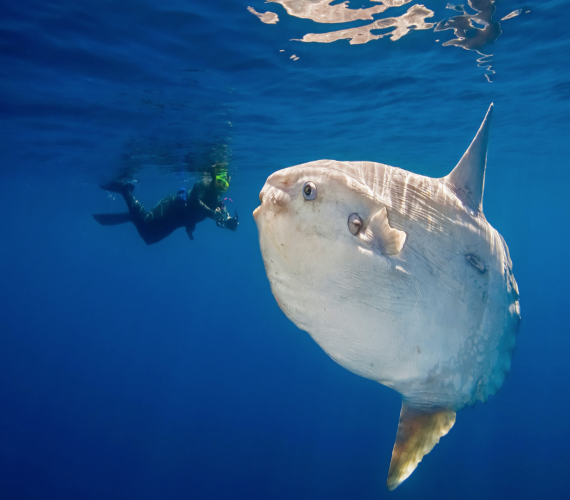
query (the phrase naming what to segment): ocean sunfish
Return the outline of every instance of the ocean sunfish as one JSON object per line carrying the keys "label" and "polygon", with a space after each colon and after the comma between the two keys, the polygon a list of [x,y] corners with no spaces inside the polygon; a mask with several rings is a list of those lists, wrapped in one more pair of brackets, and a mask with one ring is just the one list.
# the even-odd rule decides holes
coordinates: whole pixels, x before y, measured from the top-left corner
{"label": "ocean sunfish", "polygon": [[485,400],[499,390],[509,370],[520,318],[519,296],[507,245],[499,233],[487,222],[482,210],[484,181],[492,104],[474,140],[453,171],[444,178],[431,178],[379,163],[319,160],[273,172],[260,193],[261,204],[253,213],[259,232],[260,248],[273,294],[286,316],[315,340],[334,361],[354,373],[390,387],[402,394],[403,402],[388,477],[388,489],[393,490],[411,474],[421,460],[454,425],[458,409]]}

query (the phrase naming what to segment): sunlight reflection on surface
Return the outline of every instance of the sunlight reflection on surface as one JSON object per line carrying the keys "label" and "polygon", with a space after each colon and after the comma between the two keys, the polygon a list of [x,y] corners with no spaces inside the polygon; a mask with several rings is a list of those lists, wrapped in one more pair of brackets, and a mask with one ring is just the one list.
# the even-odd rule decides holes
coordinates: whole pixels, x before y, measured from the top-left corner
{"label": "sunlight reflection on surface", "polygon": [[[433,28],[434,32],[453,31],[454,38],[442,42],[442,46],[454,46],[475,52],[480,56],[477,61],[479,67],[485,68],[486,78],[490,81],[490,75],[494,73],[490,65],[491,54],[483,50],[495,42],[502,32],[499,20],[492,20],[496,10],[495,0],[468,0],[468,6],[473,13],[468,12],[464,5],[447,4],[446,8],[455,11],[458,15],[451,16],[432,23],[425,21],[435,16],[434,11],[422,4],[413,4],[403,15],[374,19],[376,15],[383,13],[392,8],[402,7],[413,0],[369,0],[373,3],[380,4],[351,10],[348,1],[333,4],[334,0],[267,0],[267,3],[279,3],[290,16],[310,20],[323,24],[346,23],[365,20],[375,20],[370,24],[321,33],[308,33],[296,41],[320,43],[330,43],[340,40],[349,40],[350,45],[363,44],[388,36],[393,41],[398,40],[413,30],[428,30]],[[278,18],[269,17],[272,13],[259,14],[252,7],[247,8],[265,23],[276,23]],[[522,8],[504,16],[500,21],[504,21],[518,16],[522,13]],[[374,33],[378,30],[390,30],[384,33]]]}
{"label": "sunlight reflection on surface", "polygon": [[[434,25],[431,23],[426,23],[424,19],[433,17],[434,13],[422,5],[413,5],[403,16],[380,19],[368,25],[339,31],[320,34],[309,33],[303,37],[300,41],[307,42],[313,42],[328,43],[343,39],[350,39],[350,44],[361,44],[390,35],[391,41],[396,41],[409,32],[412,25],[419,30],[431,29]],[[396,28],[390,32],[383,34],[373,34],[372,30],[386,29],[392,27]]]}
{"label": "sunlight reflection on surface", "polygon": [[[349,22],[357,20],[373,20],[373,14],[377,14],[385,11],[390,5],[384,5],[376,6],[365,9],[352,9],[348,8],[348,1],[334,5],[330,5],[334,0],[268,0],[269,3],[277,3],[282,5],[289,15],[301,18],[308,19],[321,23],[338,23]],[[400,0],[399,4],[409,3],[412,0]],[[390,4],[392,2],[387,1],[382,3]]]}
{"label": "sunlight reflection on surface", "polygon": [[522,13],[522,9],[518,9],[510,13],[506,16],[501,19],[501,21],[504,21],[510,19],[519,15]]}
{"label": "sunlight reflection on surface", "polygon": [[263,23],[268,24],[276,24],[279,20],[278,15],[272,12],[259,13],[253,8],[249,6],[247,8],[249,12],[250,12],[259,18]]}
{"label": "sunlight reflection on surface", "polygon": [[449,30],[453,30],[456,38],[443,43],[443,47],[453,45],[469,50],[479,51],[485,46],[494,42],[502,33],[499,22],[491,20],[496,10],[493,0],[469,0],[469,6],[476,12],[470,15],[465,9],[463,5],[456,5],[448,4],[447,8],[461,13],[461,15],[452,17],[442,21],[435,27],[434,32]]}

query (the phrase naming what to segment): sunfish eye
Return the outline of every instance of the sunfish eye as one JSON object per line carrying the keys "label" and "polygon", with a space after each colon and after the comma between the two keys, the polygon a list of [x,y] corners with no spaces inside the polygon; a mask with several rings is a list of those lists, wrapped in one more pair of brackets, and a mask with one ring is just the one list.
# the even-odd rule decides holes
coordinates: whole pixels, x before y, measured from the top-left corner
{"label": "sunfish eye", "polygon": [[303,195],[306,200],[312,200],[316,199],[317,195],[317,188],[316,186],[313,182],[309,181],[304,184],[303,189]]}
{"label": "sunfish eye", "polygon": [[356,213],[354,213],[349,216],[348,221],[348,228],[352,235],[356,236],[361,230],[363,226],[363,223],[361,217]]}

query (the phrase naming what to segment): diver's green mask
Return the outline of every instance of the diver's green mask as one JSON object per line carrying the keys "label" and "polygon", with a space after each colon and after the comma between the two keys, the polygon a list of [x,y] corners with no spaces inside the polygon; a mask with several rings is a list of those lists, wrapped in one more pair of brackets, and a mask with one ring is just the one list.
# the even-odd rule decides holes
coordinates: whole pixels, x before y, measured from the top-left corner
{"label": "diver's green mask", "polygon": [[218,174],[215,176],[215,185],[218,191],[223,193],[227,191],[229,187],[229,183],[230,179],[227,174],[227,172],[223,172]]}

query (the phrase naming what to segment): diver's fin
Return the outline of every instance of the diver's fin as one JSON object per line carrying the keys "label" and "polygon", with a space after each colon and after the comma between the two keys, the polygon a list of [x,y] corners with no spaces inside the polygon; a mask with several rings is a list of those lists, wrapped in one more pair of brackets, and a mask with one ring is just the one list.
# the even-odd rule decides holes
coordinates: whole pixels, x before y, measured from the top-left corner
{"label": "diver's fin", "polygon": [[365,241],[376,250],[386,255],[397,255],[402,249],[406,239],[406,233],[390,226],[386,207],[384,207],[374,215],[369,222],[365,231],[361,235],[361,239]]}
{"label": "diver's fin", "polygon": [[435,409],[431,411],[427,411],[416,409],[403,402],[396,439],[389,470],[387,485],[389,490],[393,490],[409,477],[423,457],[430,452],[439,441],[439,439],[448,433],[455,423],[456,415],[454,411],[442,409]]}
{"label": "diver's fin", "polygon": [[130,213],[127,212],[123,213],[114,213],[96,214],[92,214],[93,218],[101,225],[116,225],[126,223],[131,221]]}
{"label": "diver's fin", "polygon": [[444,183],[450,187],[464,204],[473,210],[482,212],[482,204],[486,163],[487,157],[487,150],[490,128],[491,119],[493,111],[493,104],[491,104],[480,128],[471,144],[457,165],[448,176],[443,178]]}

